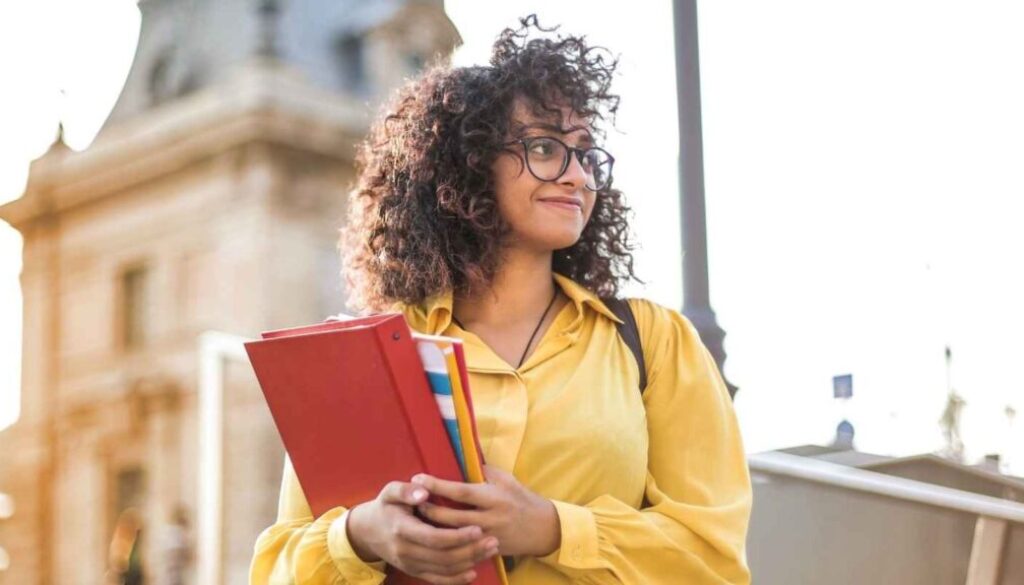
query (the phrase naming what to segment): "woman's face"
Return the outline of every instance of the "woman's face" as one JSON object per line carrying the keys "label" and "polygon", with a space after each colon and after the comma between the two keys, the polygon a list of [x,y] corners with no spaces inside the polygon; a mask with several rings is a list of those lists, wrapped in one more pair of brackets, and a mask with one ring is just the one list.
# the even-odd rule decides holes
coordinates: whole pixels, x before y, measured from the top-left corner
{"label": "woman's face", "polygon": [[[525,166],[525,146],[519,142],[508,147],[516,154],[505,152],[499,155],[493,166],[499,211],[511,229],[507,246],[541,252],[548,252],[569,247],[577,242],[593,210],[596,193],[585,187],[586,176],[577,156],[570,156],[568,168],[557,180],[549,182],[538,180]],[[518,102],[513,113],[513,127],[523,128],[521,135],[512,136],[511,140],[536,136],[554,137],[571,147],[585,147],[593,145],[589,125],[568,108],[562,110],[562,128],[556,126],[557,121],[541,119],[530,113],[531,109]]]}

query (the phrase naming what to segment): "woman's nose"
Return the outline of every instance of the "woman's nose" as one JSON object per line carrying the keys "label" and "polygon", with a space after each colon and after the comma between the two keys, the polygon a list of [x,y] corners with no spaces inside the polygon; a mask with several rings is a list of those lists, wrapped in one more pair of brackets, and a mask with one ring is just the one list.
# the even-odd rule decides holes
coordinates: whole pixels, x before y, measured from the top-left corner
{"label": "woman's nose", "polygon": [[581,188],[586,184],[587,176],[579,158],[575,152],[570,152],[568,165],[565,171],[558,181],[568,186],[570,185],[577,189]]}

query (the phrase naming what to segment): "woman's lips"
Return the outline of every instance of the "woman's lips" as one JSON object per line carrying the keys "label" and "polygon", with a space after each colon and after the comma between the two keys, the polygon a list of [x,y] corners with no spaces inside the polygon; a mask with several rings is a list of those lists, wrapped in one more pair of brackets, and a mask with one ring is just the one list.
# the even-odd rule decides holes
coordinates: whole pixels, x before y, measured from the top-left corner
{"label": "woman's lips", "polygon": [[581,211],[582,207],[580,203],[576,201],[567,199],[542,199],[541,202],[562,209],[574,211]]}

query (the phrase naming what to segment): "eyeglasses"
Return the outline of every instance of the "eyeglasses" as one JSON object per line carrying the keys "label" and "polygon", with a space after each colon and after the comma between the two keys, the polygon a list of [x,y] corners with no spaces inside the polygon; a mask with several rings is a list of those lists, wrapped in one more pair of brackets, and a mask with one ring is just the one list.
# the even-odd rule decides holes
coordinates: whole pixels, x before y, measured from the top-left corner
{"label": "eyeglasses", "polygon": [[592,191],[598,191],[610,186],[614,159],[607,151],[597,147],[581,148],[571,147],[556,138],[547,136],[524,137],[506,144],[523,144],[527,169],[536,179],[547,182],[554,182],[564,175],[570,164],[570,153],[574,154],[583,169],[586,178],[585,183],[586,188]]}

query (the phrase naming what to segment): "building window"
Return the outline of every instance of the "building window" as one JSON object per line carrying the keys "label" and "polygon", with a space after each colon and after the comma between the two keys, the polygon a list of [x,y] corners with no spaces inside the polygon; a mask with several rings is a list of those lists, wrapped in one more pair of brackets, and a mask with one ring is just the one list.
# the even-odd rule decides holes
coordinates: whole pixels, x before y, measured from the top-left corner
{"label": "building window", "polygon": [[337,39],[336,48],[340,70],[340,75],[344,88],[355,93],[361,93],[366,91],[367,87],[364,38],[356,35],[345,35]]}
{"label": "building window", "polygon": [[148,270],[140,265],[126,269],[121,275],[120,292],[121,299],[120,318],[120,336],[122,345],[126,350],[141,347],[147,340],[149,329],[149,277]]}
{"label": "building window", "polygon": [[405,56],[408,71],[412,75],[418,74],[420,72],[425,68],[426,62],[423,56],[418,53],[410,53]]}
{"label": "building window", "polygon": [[112,520],[108,550],[108,571],[113,575],[117,575],[119,583],[141,583],[145,571],[140,536],[144,533],[145,473],[141,467],[130,467],[118,470],[115,475],[113,499]]}
{"label": "building window", "polygon": [[115,499],[115,514],[119,515],[127,509],[141,509],[144,503],[145,477],[144,471],[141,467],[133,466],[118,470],[116,474]]}
{"label": "building window", "polygon": [[156,106],[167,101],[173,94],[170,77],[171,61],[171,55],[168,49],[164,49],[153,63],[149,71],[147,82],[147,88],[150,101],[150,106]]}

